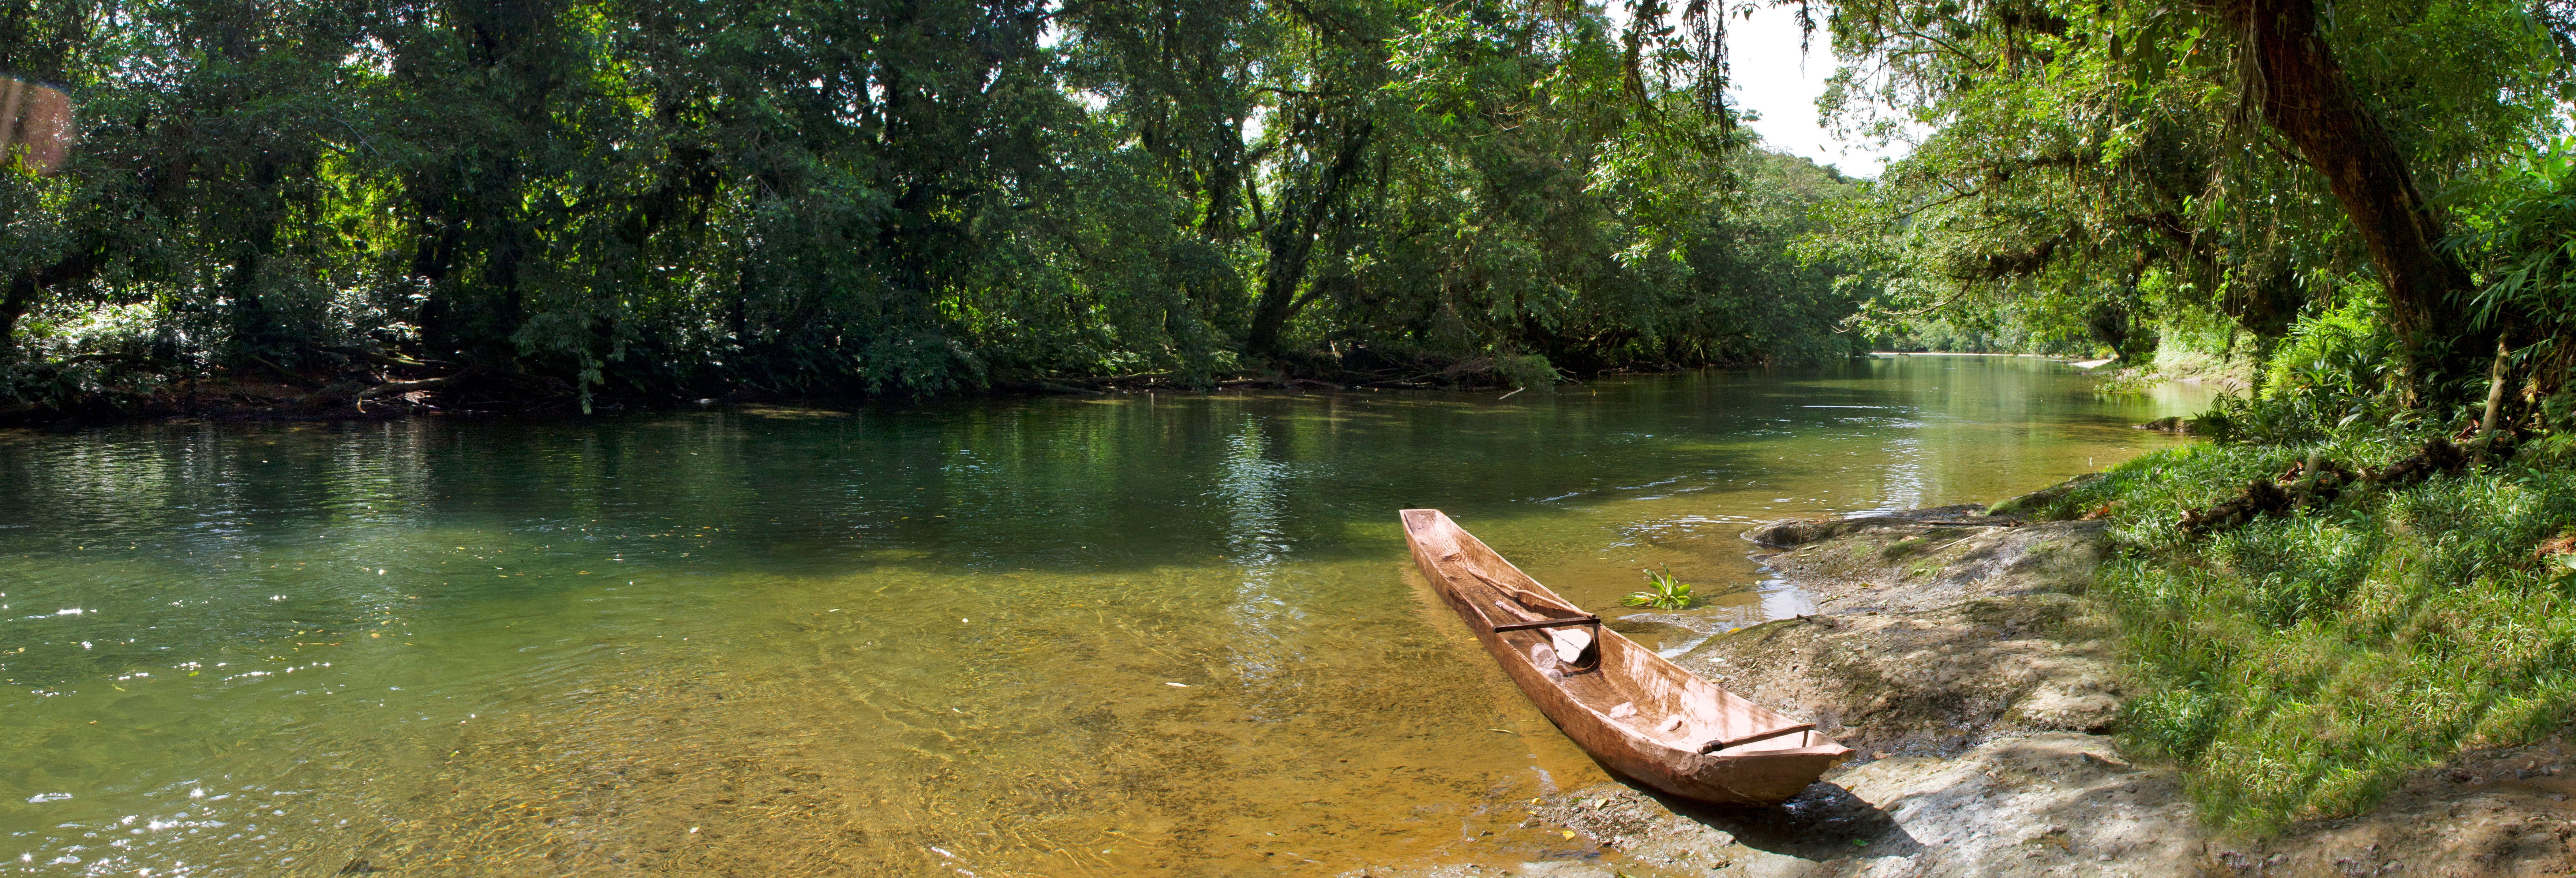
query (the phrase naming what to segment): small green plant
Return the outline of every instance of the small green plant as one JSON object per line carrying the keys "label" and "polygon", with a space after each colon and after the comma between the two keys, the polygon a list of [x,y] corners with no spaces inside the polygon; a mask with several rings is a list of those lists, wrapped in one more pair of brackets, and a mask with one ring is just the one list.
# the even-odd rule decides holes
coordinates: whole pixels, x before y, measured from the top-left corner
{"label": "small green plant", "polygon": [[1649,588],[1632,593],[1623,600],[1623,605],[1664,609],[1685,609],[1692,603],[1692,586],[1678,580],[1670,574],[1668,565],[1661,565],[1661,571],[1644,571],[1649,583]]}

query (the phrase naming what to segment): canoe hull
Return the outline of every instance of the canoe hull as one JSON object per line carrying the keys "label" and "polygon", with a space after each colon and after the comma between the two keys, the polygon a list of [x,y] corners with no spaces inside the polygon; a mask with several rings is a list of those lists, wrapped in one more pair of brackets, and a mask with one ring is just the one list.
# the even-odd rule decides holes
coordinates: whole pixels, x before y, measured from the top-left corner
{"label": "canoe hull", "polygon": [[[1566,735],[1611,770],[1675,796],[1717,803],[1769,805],[1794,797],[1853,752],[1813,732],[1795,732],[1769,741],[1706,753],[1652,739],[1604,714],[1602,704],[1587,704],[1565,681],[1533,663],[1511,637],[1497,632],[1471,595],[1481,596],[1470,577],[1456,568],[1455,559],[1444,559],[1415,535],[1414,522],[1408,519],[1408,536],[1418,567],[1533,705]],[[1700,687],[1715,689],[1614,631],[1596,628],[1600,653],[1597,674],[1618,675],[1623,686],[1669,687],[1675,674]],[[1511,585],[1556,597],[1513,567],[1507,573],[1525,580]],[[1455,528],[1441,515],[1439,524]],[[1456,536],[1472,541],[1461,529]]]}
{"label": "canoe hull", "polygon": [[[1492,632],[1482,631],[1477,637],[1538,710],[1579,746],[1613,771],[1677,796],[1710,802],[1744,804],[1775,804],[1796,796],[1825,772],[1847,758],[1848,753],[1742,756],[1686,754],[1663,748],[1642,748],[1578,703]],[[1604,652],[1615,648],[1610,642],[1626,638],[1605,629],[1601,634]],[[1441,589],[1453,610],[1460,609],[1457,593]]]}

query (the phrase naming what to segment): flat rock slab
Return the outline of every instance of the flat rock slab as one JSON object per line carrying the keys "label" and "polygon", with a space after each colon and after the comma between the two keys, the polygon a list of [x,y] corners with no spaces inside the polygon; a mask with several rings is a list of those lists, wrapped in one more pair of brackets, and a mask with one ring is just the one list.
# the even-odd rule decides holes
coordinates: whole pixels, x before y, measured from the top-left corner
{"label": "flat rock slab", "polygon": [[2081,593],[2091,580],[2092,571],[2111,556],[2106,526],[2100,522],[2023,522],[2017,519],[1960,515],[1929,519],[1888,516],[1813,522],[1775,522],[1747,531],[1744,537],[1772,550],[1755,557],[1813,595],[1820,610],[1832,614],[1872,611],[1915,611],[1948,607],[1973,599],[2056,593]]}
{"label": "flat rock slab", "polygon": [[2125,694],[2111,649],[2116,627],[2081,592],[2110,553],[2106,530],[2097,522],[2031,522],[1979,514],[1980,506],[1953,506],[1885,516],[1763,524],[1745,538],[1777,550],[1757,557],[1815,597],[1818,614],[1746,628],[1708,641],[1675,660],[1682,666],[1759,703],[1806,720],[1869,757],[1956,754],[1998,734],[2044,731],[2106,732],[2116,719]]}
{"label": "flat rock slab", "polygon": [[2058,733],[1999,738],[1949,758],[1898,757],[1843,771],[1779,808],[1722,807],[1671,799],[1621,784],[1601,784],[1551,798],[1532,808],[1532,820],[1566,827],[1584,852],[1562,859],[1509,865],[1359,870],[1342,874],[1397,878],[1508,875],[1523,878],[1667,878],[1671,876],[1752,876],[1756,878],[1833,878],[1837,876],[2035,876],[2075,874],[2125,876],[2192,874],[2206,857],[2206,837],[2181,799],[2178,779],[2171,770],[2129,764],[2099,735]]}
{"label": "flat rock slab", "polygon": [[1811,617],[1767,623],[1714,639],[1675,660],[1681,666],[1758,703],[1819,726],[1819,730],[1860,751],[1863,759],[1900,755],[1940,756],[1957,753],[1999,733],[2037,731],[2105,732],[2117,718],[2124,695],[2103,620],[2088,616],[2090,606],[2067,595],[1981,600],[1934,610]]}

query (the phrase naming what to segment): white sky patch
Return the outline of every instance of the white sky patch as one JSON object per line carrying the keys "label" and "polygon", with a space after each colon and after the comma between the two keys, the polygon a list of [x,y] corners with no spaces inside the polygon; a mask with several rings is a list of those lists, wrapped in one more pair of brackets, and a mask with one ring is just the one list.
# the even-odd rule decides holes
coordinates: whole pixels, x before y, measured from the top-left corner
{"label": "white sky patch", "polygon": [[1841,141],[1824,123],[1815,102],[1839,65],[1818,9],[1817,28],[1805,53],[1800,53],[1801,35],[1794,8],[1774,8],[1762,4],[1747,18],[1729,14],[1727,39],[1733,80],[1729,96],[1738,108],[1760,115],[1751,125],[1771,150],[1802,156],[1855,176],[1876,177],[1887,163],[1909,153],[1911,145],[1901,141],[1882,146],[1868,141]]}

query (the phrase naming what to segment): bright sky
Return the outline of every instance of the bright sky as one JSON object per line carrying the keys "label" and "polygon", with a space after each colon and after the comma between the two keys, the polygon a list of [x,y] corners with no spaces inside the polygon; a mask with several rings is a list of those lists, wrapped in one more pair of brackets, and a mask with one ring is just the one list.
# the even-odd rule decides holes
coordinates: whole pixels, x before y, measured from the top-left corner
{"label": "bright sky", "polygon": [[1758,113],[1761,118],[1751,124],[1771,149],[1809,158],[1855,176],[1876,177],[1886,161],[1904,156],[1909,147],[1900,141],[1880,150],[1874,143],[1838,141],[1822,124],[1815,103],[1838,64],[1830,47],[1830,35],[1821,29],[1813,35],[1810,51],[1802,57],[1795,11],[1762,4],[1750,20],[1730,16],[1727,25],[1732,74],[1736,83],[1730,94],[1738,107]]}

